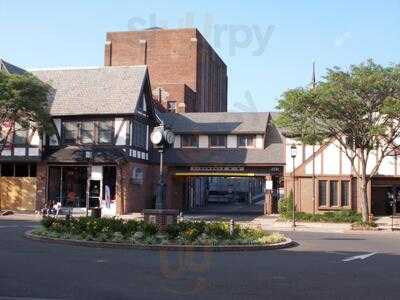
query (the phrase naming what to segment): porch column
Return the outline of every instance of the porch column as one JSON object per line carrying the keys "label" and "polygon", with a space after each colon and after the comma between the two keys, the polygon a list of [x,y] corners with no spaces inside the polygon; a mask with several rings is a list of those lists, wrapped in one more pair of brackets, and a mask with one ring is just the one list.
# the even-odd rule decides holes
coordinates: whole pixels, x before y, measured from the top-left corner
{"label": "porch column", "polygon": [[[264,210],[264,214],[268,215],[272,214],[272,190],[267,189],[266,185],[264,191],[265,195]],[[272,176],[270,175],[268,175],[264,177],[265,181],[265,182],[270,181],[272,181]]]}

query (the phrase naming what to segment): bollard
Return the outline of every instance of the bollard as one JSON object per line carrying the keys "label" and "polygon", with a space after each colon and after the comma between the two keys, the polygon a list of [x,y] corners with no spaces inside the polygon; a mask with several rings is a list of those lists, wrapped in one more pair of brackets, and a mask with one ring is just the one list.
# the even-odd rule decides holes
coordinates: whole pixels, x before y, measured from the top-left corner
{"label": "bollard", "polygon": [[232,237],[234,233],[234,221],[232,218],[230,221],[229,232]]}

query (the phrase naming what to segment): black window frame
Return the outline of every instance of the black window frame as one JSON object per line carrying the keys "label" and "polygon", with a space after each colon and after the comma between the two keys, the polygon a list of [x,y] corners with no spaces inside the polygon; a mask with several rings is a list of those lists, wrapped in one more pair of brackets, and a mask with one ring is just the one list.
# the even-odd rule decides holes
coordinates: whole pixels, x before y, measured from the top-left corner
{"label": "black window frame", "polygon": [[131,123],[132,137],[131,145],[134,147],[144,149],[148,148],[147,147],[147,140],[148,142],[147,133],[147,124],[144,123],[137,120],[133,120]]}
{"label": "black window frame", "polygon": [[[351,197],[350,194],[351,190],[350,185],[350,180],[342,180],[340,183],[340,203],[342,207],[346,207],[350,206],[350,201]],[[344,184],[348,185],[347,186],[347,188],[344,188]],[[347,191],[346,192],[346,193],[343,192]]]}
{"label": "black window frame", "polygon": [[[237,146],[240,148],[253,148],[255,147],[256,135],[248,134],[245,134],[241,135],[237,135]],[[243,139],[245,139],[246,141],[245,145],[241,145],[242,138]],[[247,141],[248,140],[251,139],[251,145],[248,145]]]}
{"label": "black window frame", "polygon": [[[96,123],[95,127],[97,130],[97,138],[95,139],[98,144],[103,145],[110,145],[114,144],[114,124],[113,120],[98,120]],[[109,132],[109,134],[110,140],[106,142],[101,142],[100,140],[101,136],[101,132]],[[107,126],[108,126],[106,130],[101,128],[101,124],[107,124]]]}
{"label": "black window frame", "polygon": [[[328,180],[319,180],[318,183],[318,203],[319,207],[326,207],[328,203]],[[321,186],[322,182],[324,185],[324,192],[321,192]],[[324,196],[323,198],[320,196]]]}
{"label": "black window frame", "polygon": [[[227,135],[215,134],[211,135],[209,135],[209,144],[210,148],[226,148],[227,146]],[[224,141],[223,142],[222,144],[216,143],[218,144],[213,144],[213,138],[216,138],[218,142]]]}
{"label": "black window frame", "polygon": [[[184,148],[198,148],[199,146],[199,135],[191,134],[185,134],[181,135],[181,147]],[[184,143],[185,139],[188,139],[192,142],[188,143]]]}
{"label": "black window frame", "polygon": [[330,180],[329,183],[329,206],[332,207],[338,207],[339,205],[339,199],[338,195],[339,185],[339,181],[337,180]]}
{"label": "black window frame", "polygon": [[[61,123],[62,138],[61,138],[63,146],[64,145],[74,145],[79,144],[79,129],[80,131],[79,121],[71,120],[63,120]],[[74,124],[75,130],[75,138],[66,140],[66,125],[68,124]]]}

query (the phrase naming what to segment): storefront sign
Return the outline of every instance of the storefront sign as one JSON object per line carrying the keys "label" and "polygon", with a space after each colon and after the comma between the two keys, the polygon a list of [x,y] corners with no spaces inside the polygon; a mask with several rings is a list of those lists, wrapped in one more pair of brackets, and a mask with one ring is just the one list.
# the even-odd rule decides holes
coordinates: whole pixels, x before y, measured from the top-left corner
{"label": "storefront sign", "polygon": [[193,172],[239,172],[244,171],[244,167],[192,167],[189,169]]}

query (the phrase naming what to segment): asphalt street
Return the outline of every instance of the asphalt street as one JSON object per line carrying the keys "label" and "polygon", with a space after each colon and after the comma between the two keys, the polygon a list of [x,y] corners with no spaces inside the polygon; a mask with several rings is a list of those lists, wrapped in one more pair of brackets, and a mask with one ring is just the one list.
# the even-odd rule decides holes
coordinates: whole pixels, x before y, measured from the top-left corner
{"label": "asphalt street", "polygon": [[292,249],[248,252],[173,252],[143,251],[127,249],[103,249],[45,243],[24,239],[24,232],[37,224],[32,222],[0,220],[0,299],[400,299],[400,233],[351,234],[303,233],[287,233],[300,244]]}

